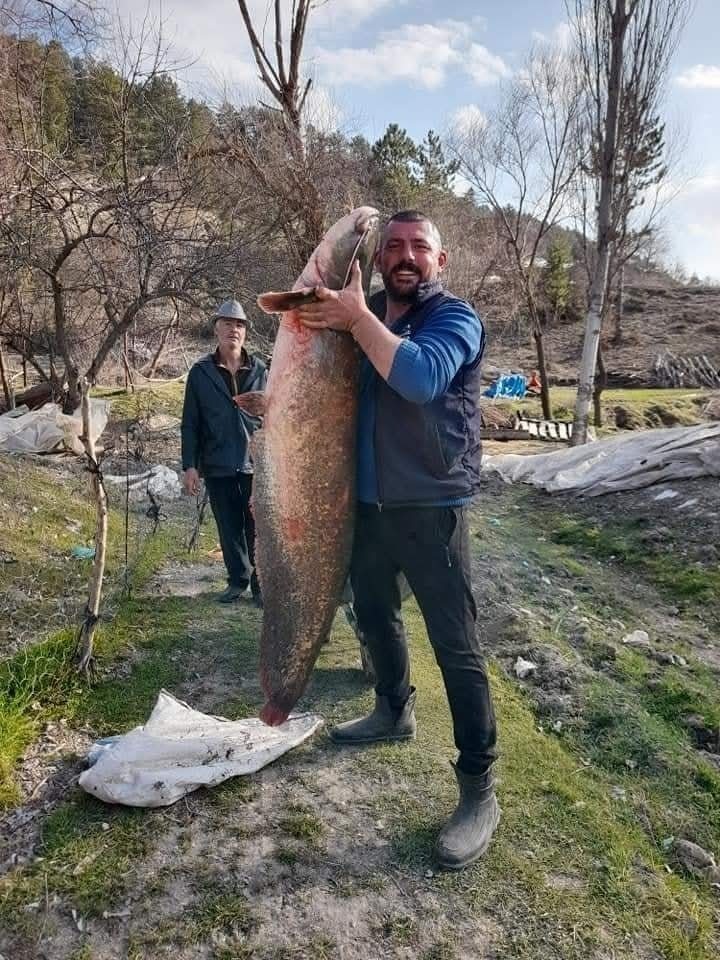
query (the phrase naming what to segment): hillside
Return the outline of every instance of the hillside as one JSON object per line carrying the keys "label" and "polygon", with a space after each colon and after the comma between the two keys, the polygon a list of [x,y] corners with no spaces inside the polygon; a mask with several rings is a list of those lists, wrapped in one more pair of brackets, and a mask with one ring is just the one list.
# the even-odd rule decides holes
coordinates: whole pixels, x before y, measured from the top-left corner
{"label": "hillside", "polygon": [[[636,381],[638,385],[654,385],[653,368],[658,355],[667,351],[682,356],[705,354],[715,367],[720,366],[720,288],[714,287],[646,284],[626,287],[623,339],[619,345],[605,342],[605,360],[611,382]],[[479,308],[488,318],[490,339],[485,372],[492,375],[493,368],[531,370],[537,365],[534,345],[529,335],[495,321],[495,304],[489,299]],[[545,338],[551,376],[560,382],[576,377],[582,349],[583,321],[579,320],[548,329]]]}

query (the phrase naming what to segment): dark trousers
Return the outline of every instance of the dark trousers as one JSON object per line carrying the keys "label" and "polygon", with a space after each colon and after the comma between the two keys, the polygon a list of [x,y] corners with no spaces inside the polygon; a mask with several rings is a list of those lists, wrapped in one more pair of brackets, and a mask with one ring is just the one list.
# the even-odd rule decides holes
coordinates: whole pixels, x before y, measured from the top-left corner
{"label": "dark trousers", "polygon": [[359,503],[351,570],[354,606],[359,626],[367,641],[378,679],[376,694],[388,697],[394,707],[401,707],[411,691],[408,649],[401,612],[400,572],[404,573],[420,608],[443,677],[452,716],[460,769],[469,774],[484,773],[496,757],[496,724],[486,669],[476,634],[476,607],[471,588],[469,536],[467,512],[464,507],[430,507],[382,509]]}
{"label": "dark trousers", "polygon": [[221,547],[230,585],[245,589],[254,577],[255,522],[250,509],[250,500],[252,489],[252,474],[237,473],[233,476],[205,478],[205,481],[212,510],[217,524]]}

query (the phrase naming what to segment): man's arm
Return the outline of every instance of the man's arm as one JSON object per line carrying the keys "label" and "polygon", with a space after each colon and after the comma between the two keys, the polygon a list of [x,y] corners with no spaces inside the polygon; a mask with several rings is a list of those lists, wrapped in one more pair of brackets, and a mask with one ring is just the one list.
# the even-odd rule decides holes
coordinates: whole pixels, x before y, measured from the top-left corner
{"label": "man's arm", "polygon": [[458,300],[440,305],[413,340],[402,340],[386,382],[398,393],[411,402],[423,404],[446,392],[460,368],[476,359],[484,351],[485,337],[482,323],[469,306]]}
{"label": "man's arm", "polygon": [[194,384],[194,378],[191,370],[186,383],[181,422],[181,454],[183,470],[197,469],[199,460],[200,433],[201,415]]}

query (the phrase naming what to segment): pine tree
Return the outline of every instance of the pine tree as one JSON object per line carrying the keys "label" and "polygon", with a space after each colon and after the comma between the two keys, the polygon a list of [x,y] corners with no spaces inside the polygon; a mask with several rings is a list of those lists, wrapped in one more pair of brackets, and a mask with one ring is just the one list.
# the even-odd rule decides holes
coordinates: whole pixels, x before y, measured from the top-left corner
{"label": "pine tree", "polygon": [[543,289],[554,322],[564,313],[570,300],[571,286],[570,270],[572,255],[570,244],[564,234],[558,234],[551,242],[548,249],[546,266],[544,270]]}

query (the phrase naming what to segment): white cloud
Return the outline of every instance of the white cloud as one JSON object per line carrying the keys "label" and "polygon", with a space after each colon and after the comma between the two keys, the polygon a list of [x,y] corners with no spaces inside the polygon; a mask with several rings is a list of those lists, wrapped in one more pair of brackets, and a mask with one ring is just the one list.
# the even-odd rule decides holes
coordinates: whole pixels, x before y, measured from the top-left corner
{"label": "white cloud", "polygon": [[533,42],[544,46],[548,45],[559,48],[561,50],[567,50],[571,44],[573,32],[571,25],[566,21],[561,21],[547,33],[536,30],[533,30],[531,35]]}
{"label": "white cloud", "polygon": [[399,2],[403,4],[407,0],[333,0],[318,6],[314,12],[314,19],[318,21],[328,21],[332,23],[351,20],[354,25],[370,18],[387,6],[397,6]]}
{"label": "white cloud", "polygon": [[476,84],[482,86],[491,85],[503,78],[509,76],[511,71],[500,57],[493,54],[480,44],[472,43],[464,60],[464,67]]}
{"label": "white cloud", "polygon": [[471,42],[472,29],[468,24],[450,20],[432,24],[406,24],[402,27],[382,32],[375,46],[363,48],[319,49],[316,54],[316,62],[326,82],[333,84],[349,84],[376,87],[401,79],[431,90],[443,85],[450,70],[461,67],[466,70],[479,86],[492,84],[511,72],[503,60],[479,44]]}
{"label": "white cloud", "polygon": [[346,118],[344,109],[337,101],[332,92],[321,86],[313,83],[308,96],[304,117],[305,123],[311,124],[318,130],[329,133],[340,129]]}
{"label": "white cloud", "polygon": [[381,33],[377,44],[371,48],[344,48],[337,50],[323,49],[317,50],[316,61],[327,83],[379,86],[398,80],[412,81],[428,89],[436,89],[444,83],[448,68],[461,63],[460,47],[468,33],[465,25],[446,22],[442,24],[406,24],[401,28]]}
{"label": "white cloud", "polygon": [[487,122],[487,118],[477,105],[473,104],[466,104],[456,109],[451,115],[449,121],[450,131],[462,137],[466,135],[474,130],[485,126]]}
{"label": "white cloud", "polygon": [[668,207],[667,219],[671,228],[668,232],[673,248],[673,256],[677,256],[685,265],[688,270],[702,276],[709,275],[720,279],[720,167],[706,167],[700,174],[679,190],[677,198]]}
{"label": "white cloud", "polygon": [[697,64],[685,70],[678,76],[676,81],[679,86],[692,89],[720,89],[720,66]]}

